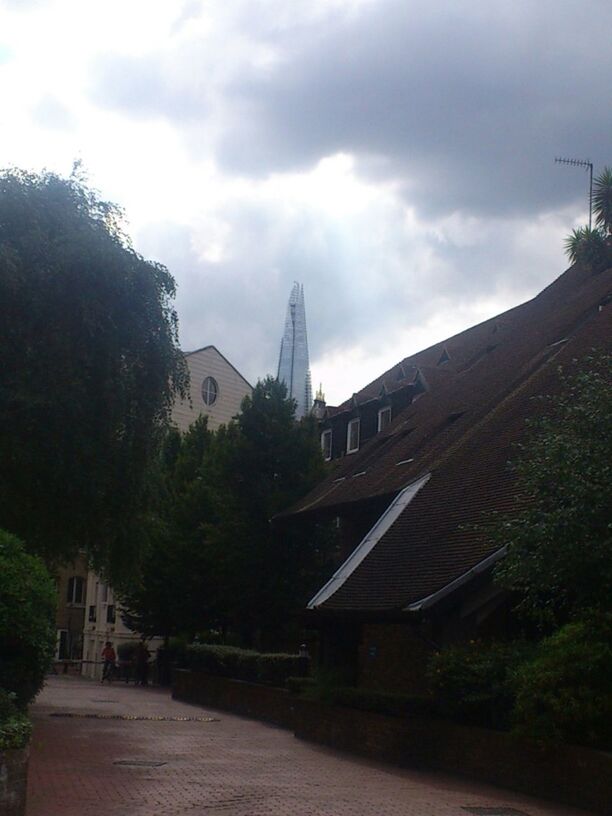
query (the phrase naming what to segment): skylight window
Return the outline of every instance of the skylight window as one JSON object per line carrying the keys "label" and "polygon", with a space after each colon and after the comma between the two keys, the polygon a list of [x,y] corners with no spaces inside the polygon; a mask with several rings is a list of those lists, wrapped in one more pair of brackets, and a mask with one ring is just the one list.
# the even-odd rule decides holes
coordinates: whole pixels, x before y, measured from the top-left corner
{"label": "skylight window", "polygon": [[439,359],[438,360],[437,365],[441,365],[450,361],[450,356],[445,346]]}

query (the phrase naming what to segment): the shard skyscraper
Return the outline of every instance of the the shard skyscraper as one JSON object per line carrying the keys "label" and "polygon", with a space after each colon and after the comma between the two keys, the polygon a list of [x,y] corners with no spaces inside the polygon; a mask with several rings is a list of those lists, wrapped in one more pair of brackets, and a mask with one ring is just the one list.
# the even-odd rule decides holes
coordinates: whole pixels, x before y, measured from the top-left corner
{"label": "the shard skyscraper", "polygon": [[277,379],[286,383],[288,395],[297,402],[296,418],[300,419],[309,412],[312,406],[312,392],[308,350],[303,286],[296,282],[293,286],[288,304],[284,333],[281,343]]}

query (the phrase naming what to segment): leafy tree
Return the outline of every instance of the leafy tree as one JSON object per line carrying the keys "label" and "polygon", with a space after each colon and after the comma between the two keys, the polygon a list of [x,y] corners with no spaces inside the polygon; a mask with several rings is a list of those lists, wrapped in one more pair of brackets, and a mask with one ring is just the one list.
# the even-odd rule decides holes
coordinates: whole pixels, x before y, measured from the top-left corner
{"label": "leafy tree", "polygon": [[257,384],[251,397],[246,397],[237,420],[217,433],[211,446],[210,465],[207,472],[207,483],[213,499],[215,514],[205,531],[217,584],[221,589],[215,606],[222,625],[238,632],[244,645],[257,644],[265,648],[280,645],[290,614],[301,607],[320,578],[330,540],[326,528],[311,528],[306,525],[286,527],[270,523],[274,516],[287,508],[310,489],[322,475],[323,465],[315,420],[309,416],[299,423],[295,423],[295,401],[288,399],[285,384],[269,377]]}
{"label": "leafy tree", "polygon": [[235,636],[247,645],[270,647],[284,646],[291,614],[300,608],[321,580],[331,540],[326,529],[297,528],[285,529],[271,523],[271,519],[307,492],[320,476],[323,466],[316,427],[312,418],[295,423],[295,403],[286,397],[286,387],[270,377],[256,385],[253,395],[244,399],[241,413],[233,422],[212,434],[207,431],[205,421],[199,419],[182,438],[172,433],[167,440],[162,466],[163,498],[160,504],[160,535],[154,538],[143,566],[140,583],[124,597],[129,625],[148,634],[172,635],[214,629]]}
{"label": "leafy tree", "polygon": [[206,418],[200,417],[183,436],[175,429],[170,431],[165,440],[155,475],[157,502],[157,511],[149,520],[149,533],[139,572],[122,595],[123,617],[129,627],[147,636],[192,635],[210,625],[212,600],[215,589],[211,577],[211,567],[203,535],[203,527],[210,519],[212,513],[210,496],[204,480],[212,434],[208,431]]}
{"label": "leafy tree", "polygon": [[558,625],[571,618],[579,618],[593,610],[610,611],[612,599],[612,526],[610,518],[612,503],[612,356],[603,354],[582,361],[578,372],[569,377],[560,371],[562,389],[558,395],[544,399],[542,416],[531,424],[531,438],[522,446],[517,468],[519,482],[525,502],[509,516],[499,521],[494,533],[500,542],[508,545],[507,555],[496,571],[496,579],[518,595],[518,608],[530,618],[544,625]]}
{"label": "leafy tree", "polygon": [[24,707],[31,701],[42,686],[45,674],[49,667],[55,643],[55,630],[53,618],[55,611],[55,588],[52,580],[40,559],[26,553],[22,541],[0,529],[0,687],[14,693],[20,706]]}
{"label": "leafy tree", "polygon": [[121,212],[89,189],[76,173],[66,180],[48,172],[38,175],[12,170],[0,172],[0,298],[4,312],[0,327],[0,457],[0,524],[23,537],[31,549],[51,560],[65,560],[81,547],[86,548],[97,567],[112,565],[115,578],[128,570],[140,534],[147,466],[158,445],[176,391],[184,393],[186,370],[177,342],[177,318],[171,304],[175,282],[162,265],[144,260],[132,247],[121,227]]}
{"label": "leafy tree", "polygon": [[597,224],[606,236],[612,235],[612,168],[606,167],[595,180],[593,188],[593,205]]}

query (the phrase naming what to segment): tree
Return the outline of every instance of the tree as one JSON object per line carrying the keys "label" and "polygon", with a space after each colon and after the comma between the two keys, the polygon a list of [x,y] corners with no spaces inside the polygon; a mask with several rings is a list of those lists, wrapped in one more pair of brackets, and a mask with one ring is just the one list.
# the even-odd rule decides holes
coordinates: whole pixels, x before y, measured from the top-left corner
{"label": "tree", "polygon": [[295,423],[295,402],[287,397],[285,384],[269,377],[257,384],[251,397],[246,397],[236,421],[218,432],[213,440],[207,481],[216,513],[205,529],[218,586],[222,588],[215,607],[223,625],[238,633],[244,645],[251,646],[254,642],[265,648],[280,645],[287,630],[288,617],[304,604],[320,579],[330,541],[326,530],[305,525],[288,527],[272,524],[272,518],[293,504],[319,480],[324,469],[315,421],[311,416]]}
{"label": "tree", "polygon": [[204,480],[212,434],[208,430],[206,417],[200,417],[183,436],[174,428],[166,437],[155,474],[157,502],[156,513],[149,518],[149,531],[138,574],[121,597],[124,621],[131,629],[150,637],[157,635],[167,638],[179,634],[194,635],[211,624],[211,606],[215,590],[202,528],[210,519],[212,513],[210,496]]}
{"label": "tree", "polygon": [[529,500],[511,515],[499,521],[495,531],[496,538],[508,547],[507,555],[496,571],[496,579],[518,595],[518,609],[541,624],[557,626],[570,619],[580,618],[593,612],[612,611],[612,525],[610,519],[612,500],[612,356],[603,353],[581,361],[578,372],[569,377],[560,371],[562,389],[558,395],[545,398],[542,416],[531,424],[529,441],[521,447],[517,470],[521,494]]}
{"label": "tree", "polygon": [[598,228],[592,229],[585,226],[573,230],[565,242],[565,250],[571,264],[582,263],[590,272],[595,273],[606,267],[607,247],[604,232]]}
{"label": "tree", "polygon": [[573,230],[565,242],[565,251],[572,264],[579,262],[594,274],[598,273],[610,263],[610,256],[608,240],[612,235],[612,168],[605,167],[594,183],[592,200],[595,216],[596,228],[584,226]]}
{"label": "tree", "polygon": [[595,180],[593,188],[593,203],[596,219],[596,224],[599,226],[606,237],[612,235],[612,168],[606,167]]}
{"label": "tree", "polygon": [[213,628],[234,635],[246,645],[256,644],[266,648],[286,645],[291,615],[300,609],[317,586],[328,563],[328,551],[333,542],[325,527],[282,528],[270,520],[308,491],[321,476],[323,465],[316,424],[312,418],[295,423],[295,401],[287,399],[285,386],[270,377],[256,385],[252,396],[244,399],[240,415],[227,426],[210,435],[203,420],[198,421],[183,437],[169,436],[166,450],[172,451],[163,464],[165,498],[160,504],[162,533],[149,550],[138,587],[124,596],[128,623],[146,634],[189,634]]}
{"label": "tree", "polygon": [[0,439],[0,524],[25,539],[29,548],[53,562],[69,558],[79,548],[86,548],[96,566],[119,578],[128,570],[141,534],[140,516],[144,505],[147,467],[158,446],[176,392],[184,393],[186,370],[177,342],[177,318],[170,302],[175,290],[173,278],[162,265],[144,260],[132,247],[121,227],[121,212],[113,205],[103,201],[75,173],[67,180],[50,173],[36,175],[11,169],[0,173],[0,298],[4,311],[0,327]]}
{"label": "tree", "polygon": [[55,611],[55,591],[53,582],[40,559],[26,553],[23,544],[13,536],[0,529],[0,656],[0,687],[16,694],[18,703],[24,708],[33,699],[42,686],[45,674],[49,667],[55,644],[55,631],[53,619]]}

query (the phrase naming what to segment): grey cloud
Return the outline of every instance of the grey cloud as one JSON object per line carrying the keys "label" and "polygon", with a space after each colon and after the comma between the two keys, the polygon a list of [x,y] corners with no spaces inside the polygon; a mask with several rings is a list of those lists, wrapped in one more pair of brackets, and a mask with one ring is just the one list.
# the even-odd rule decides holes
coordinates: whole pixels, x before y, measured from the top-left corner
{"label": "grey cloud", "polygon": [[[560,247],[546,245],[534,259],[533,248],[520,245],[526,224],[502,222],[491,228],[486,241],[462,247],[451,241],[430,236],[416,244],[414,236],[401,231],[401,208],[395,213],[369,213],[371,232],[356,223],[349,238],[313,210],[287,213],[280,206],[233,203],[223,214],[230,227],[229,255],[216,264],[205,260],[196,252],[197,231],[166,223],[151,225],[138,236],[138,250],[167,264],[178,281],[177,307],[180,319],[182,346],[187,349],[215,343],[252,382],[269,372],[275,373],[287,299],[293,280],[304,282],[311,357],[315,363],[323,354],[359,346],[373,350],[400,330],[423,325],[440,307],[462,310],[476,298],[492,300],[511,289],[516,301],[529,297],[562,271]],[[492,258],[491,244],[504,244],[505,250]],[[398,359],[413,350],[398,348]]]}
{"label": "grey cloud", "polygon": [[[521,0],[511,4],[448,1],[435,3],[384,0],[363,5],[358,12],[329,14],[291,24],[289,14],[280,25],[278,6],[242,6],[215,43],[170,44],[164,53],[127,61],[109,55],[95,66],[94,87],[97,101],[139,115],[160,115],[187,124],[184,133],[190,149],[200,151],[212,138],[218,158],[227,171],[254,176],[312,166],[321,157],[344,150],[358,156],[360,172],[373,179],[395,180],[422,213],[430,216],[457,210],[477,213],[510,214],[557,208],[571,201],[584,201],[584,180],[575,172],[553,166],[555,154],[587,156],[599,166],[608,161],[612,118],[608,82],[612,67],[609,33],[612,27],[612,6],[593,0],[581,3]],[[270,49],[279,60],[259,67],[241,58],[246,41]],[[215,82],[215,104],[206,98]],[[188,5],[185,12],[193,16],[198,6]]]}
{"label": "grey cloud", "polygon": [[609,136],[612,126],[608,81],[612,67],[612,53],[607,45],[612,19],[612,8],[599,4],[522,3],[503,5],[466,3],[426,5],[401,1],[368,6],[366,14],[309,40],[275,75],[238,81],[233,88],[235,121],[219,152],[228,169],[256,173],[310,164],[319,157],[343,150],[365,157],[364,170],[403,182],[411,198],[427,214],[457,210],[494,213],[523,212],[561,205],[583,193],[582,180],[553,166],[555,154],[586,154],[599,164],[609,159]]}
{"label": "grey cloud", "polygon": [[32,113],[34,121],[40,126],[51,129],[64,130],[70,129],[75,123],[75,118],[67,107],[58,99],[52,96],[46,95],[40,99],[33,109]]}

